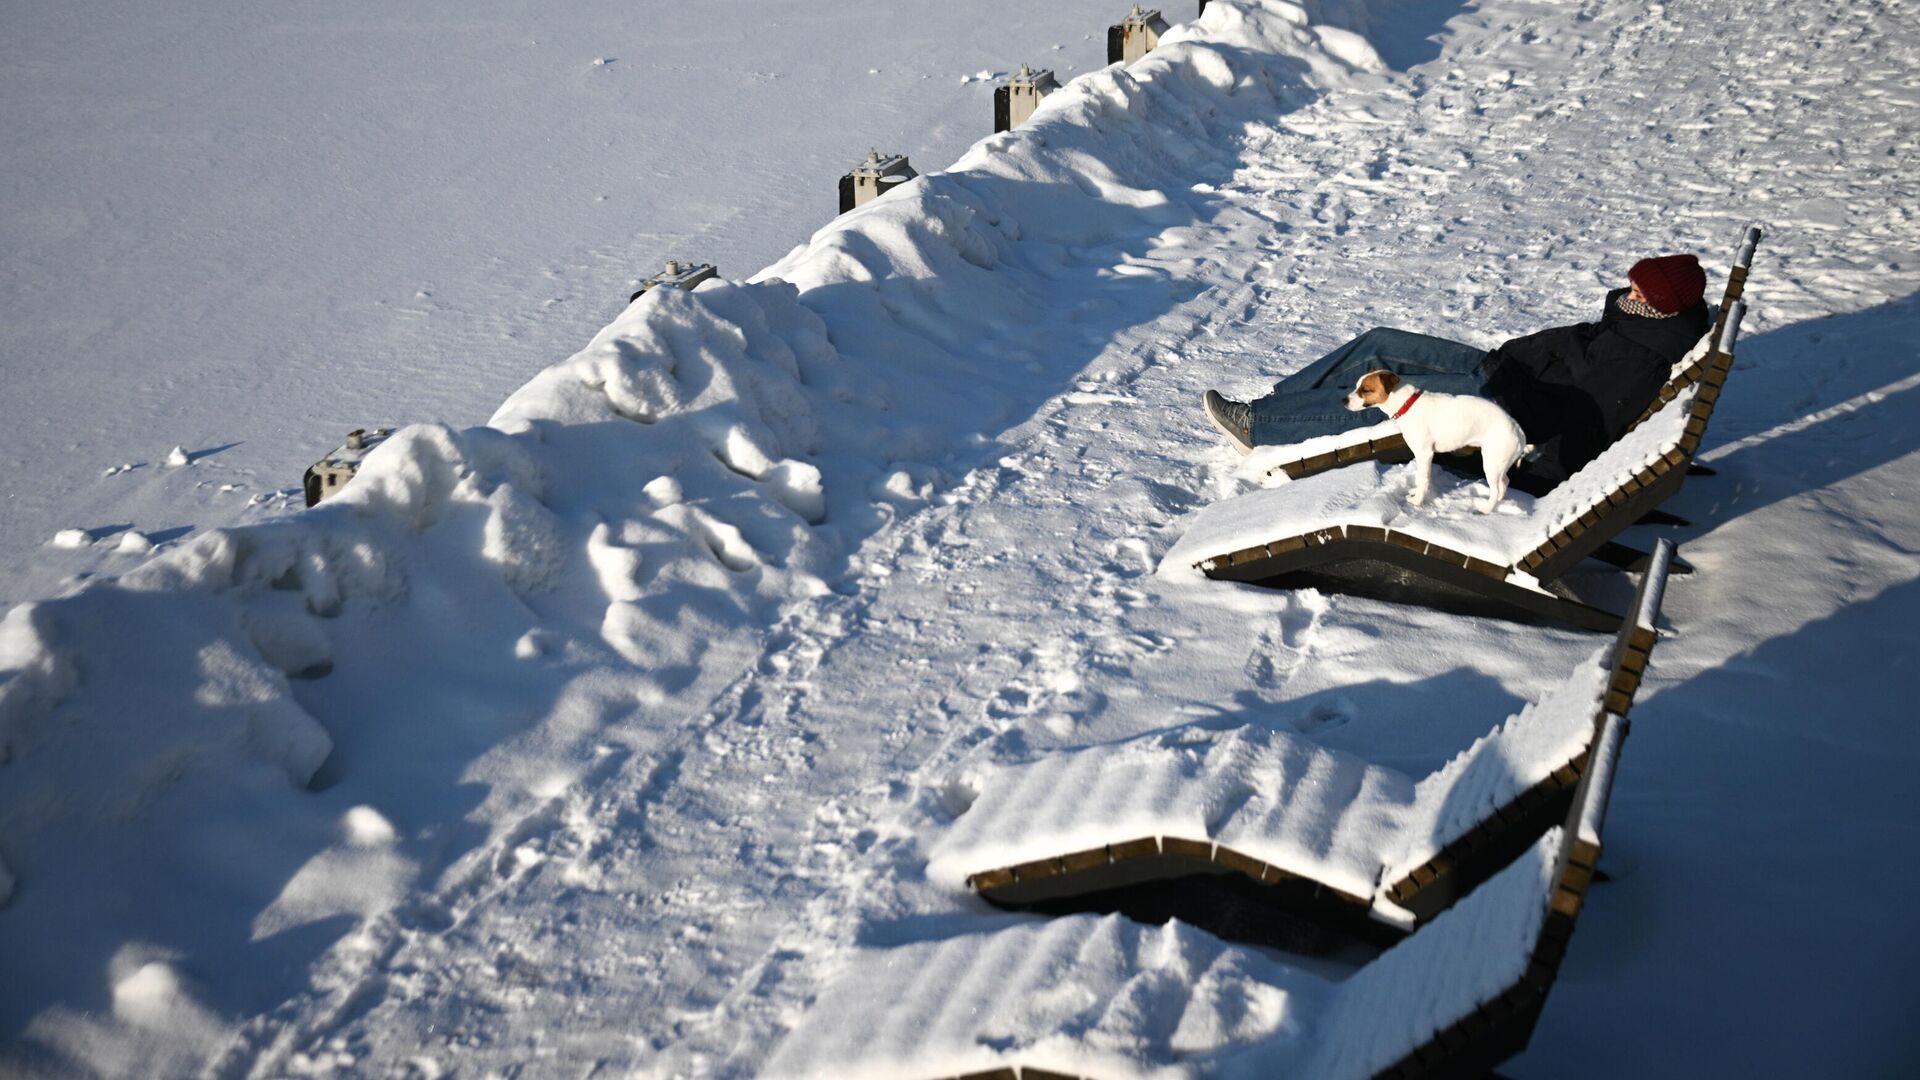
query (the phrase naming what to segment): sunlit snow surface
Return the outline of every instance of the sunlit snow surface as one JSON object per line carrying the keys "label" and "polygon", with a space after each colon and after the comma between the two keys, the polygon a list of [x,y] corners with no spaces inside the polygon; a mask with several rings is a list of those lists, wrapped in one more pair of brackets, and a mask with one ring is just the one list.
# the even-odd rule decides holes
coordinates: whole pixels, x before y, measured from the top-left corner
{"label": "sunlit snow surface", "polygon": [[[819,233],[716,225],[707,251],[736,280],[805,239],[755,280],[619,302],[664,243],[634,217],[602,225],[585,201],[640,170],[584,151],[641,97],[686,125],[659,153],[700,155],[719,116],[815,147],[823,97],[667,93],[687,70],[748,80],[706,39],[642,8],[564,25],[567,79],[637,78],[604,106],[529,77],[448,28],[445,67],[394,19],[473,26],[473,11],[387,15],[342,30],[296,124],[218,122],[294,69],[213,16],[172,34],[127,15],[118,32],[194,93],[125,93],[138,68],[94,63],[83,34],[4,34],[7,135],[35,193],[79,115],[119,116],[90,147],[132,154],[149,110],[177,100],[211,118],[206,140],[170,143],[217,179],[227,155],[285,143],[301,179],[222,219],[181,217],[203,173],[128,170],[127,186],[168,199],[96,198],[97,217],[38,210],[6,216],[7,416],[8,549],[24,601],[0,622],[0,1031],[6,1071],[59,1075],[488,1073],[754,1076],[816,998],[871,949],[924,948],[1011,924],[926,872],[930,845],[962,819],[993,769],[1165,734],[1273,731],[1410,776],[1427,776],[1592,653],[1590,635],[1154,575],[1194,511],[1257,488],[1196,410],[1208,386],[1243,398],[1372,324],[1402,325],[1480,343],[1595,315],[1600,296],[1642,255],[1693,250],[1717,273],[1749,222],[1766,226],[1736,368],[1702,456],[1716,467],[1673,500],[1687,560],[1609,813],[1609,882],[1595,891],[1531,1049],[1507,1075],[1897,1074],[1914,1059],[1904,994],[1917,940],[1885,907],[1917,885],[1906,780],[1920,751],[1897,675],[1916,653],[1915,304],[1916,26],[1905,4],[1318,5],[1214,3],[1197,37],[1054,94],[1031,126],[956,153],[983,130],[989,83],[959,77],[1020,62],[969,38],[877,98],[965,110],[951,152],[914,162],[927,175]],[[348,492],[313,513],[215,511],[288,484],[349,425],[424,417],[456,421],[395,435]],[[413,173],[310,142],[330,124],[408,126],[419,100],[474,102],[472,123],[418,128],[435,168]],[[343,239],[328,258],[249,261],[142,246],[172,229],[272,252],[283,200],[328,202],[300,231]],[[811,49],[871,78],[860,31],[691,6],[701,29],[774,43],[808,25]],[[390,262],[352,299],[300,306],[360,272],[399,204],[401,245],[450,254],[455,286]],[[1079,35],[1033,31],[1026,59],[1092,70],[1107,20],[1057,6]],[[696,185],[672,221],[791,221],[790,208]],[[286,402],[331,401],[307,450],[229,468],[260,442],[292,448]],[[566,326],[512,316],[566,296],[607,305]],[[509,142],[507,108],[553,129],[551,148]],[[884,137],[818,151],[832,176]],[[1327,22],[1392,45],[1382,66]],[[452,191],[451,220],[401,194]],[[229,67],[178,56],[186,41],[219,48]],[[628,24],[661,28],[658,46],[627,48]],[[900,144],[929,114],[900,112]]]}

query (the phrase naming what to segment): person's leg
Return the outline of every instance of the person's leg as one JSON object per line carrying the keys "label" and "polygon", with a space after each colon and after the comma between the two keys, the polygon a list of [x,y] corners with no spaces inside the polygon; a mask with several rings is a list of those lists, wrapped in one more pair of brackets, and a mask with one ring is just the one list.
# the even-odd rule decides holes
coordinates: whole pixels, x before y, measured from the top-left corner
{"label": "person's leg", "polygon": [[1252,419],[1249,432],[1254,445],[1282,445],[1377,424],[1383,417],[1377,410],[1348,411],[1343,400],[1360,376],[1376,368],[1390,370],[1425,389],[1449,393],[1478,394],[1483,384],[1478,370],[1486,351],[1445,339],[1389,328],[1374,328],[1276,384],[1273,392],[1250,403]]}

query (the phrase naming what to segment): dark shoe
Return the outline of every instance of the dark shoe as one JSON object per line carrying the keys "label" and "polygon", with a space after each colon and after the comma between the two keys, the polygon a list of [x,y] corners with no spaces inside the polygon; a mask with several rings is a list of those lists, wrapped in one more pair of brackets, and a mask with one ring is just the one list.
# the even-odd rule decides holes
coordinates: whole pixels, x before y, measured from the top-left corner
{"label": "dark shoe", "polygon": [[1208,418],[1221,431],[1240,454],[1244,456],[1250,454],[1253,448],[1250,432],[1251,420],[1251,409],[1248,404],[1227,399],[1214,390],[1207,390],[1203,397],[1203,406]]}

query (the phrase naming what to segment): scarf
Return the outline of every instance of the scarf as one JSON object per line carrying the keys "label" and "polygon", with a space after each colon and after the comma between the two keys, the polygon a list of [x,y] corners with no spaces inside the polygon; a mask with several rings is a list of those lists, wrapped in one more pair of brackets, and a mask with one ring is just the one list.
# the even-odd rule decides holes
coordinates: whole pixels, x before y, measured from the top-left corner
{"label": "scarf", "polygon": [[1630,295],[1622,295],[1617,304],[1618,308],[1625,314],[1653,319],[1666,319],[1678,314],[1678,312],[1662,312],[1649,304],[1632,299]]}

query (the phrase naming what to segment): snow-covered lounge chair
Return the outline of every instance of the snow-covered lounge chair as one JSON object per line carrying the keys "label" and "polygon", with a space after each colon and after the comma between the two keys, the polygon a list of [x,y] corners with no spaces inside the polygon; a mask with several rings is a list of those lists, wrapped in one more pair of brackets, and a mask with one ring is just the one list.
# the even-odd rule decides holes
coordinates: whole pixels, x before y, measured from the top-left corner
{"label": "snow-covered lounge chair", "polygon": [[1116,916],[1075,915],[893,947],[863,948],[850,958],[775,1050],[763,1073],[771,1077],[1038,1080],[1264,1075],[1336,1080],[1395,1077],[1480,1077],[1525,1048],[1558,973],[1599,858],[1606,806],[1627,721],[1605,715],[1564,818],[1473,893],[1340,981],[1176,922],[1151,927]]}
{"label": "snow-covered lounge chair", "polygon": [[[1268,477],[1283,475],[1296,480],[1361,461],[1376,460],[1392,464],[1406,463],[1412,458],[1404,440],[1390,420],[1373,425],[1296,444],[1267,470]],[[1719,340],[1730,311],[1741,301],[1754,254],[1763,233],[1758,227],[1749,227],[1729,272],[1726,288],[1713,329],[1696,349],[1676,363],[1672,377],[1663,386],[1655,404],[1648,406],[1648,416],[1663,402],[1672,400],[1681,390],[1699,380],[1714,344]]]}
{"label": "snow-covered lounge chair", "polygon": [[[1359,936],[1391,941],[1443,911],[1503,867],[1564,815],[1609,716],[1626,716],[1654,645],[1654,624],[1674,548],[1662,540],[1638,592],[1633,619],[1566,680],[1421,780],[1288,733],[1246,728],[1202,742],[1172,734],[1065,753],[988,775],[968,810],[930,851],[929,875],[936,881],[964,882],[994,904],[1048,911],[1119,911],[1144,917],[1174,915],[1188,923],[1231,935],[1222,924],[1258,925],[1231,908],[1292,914]],[[1221,908],[1221,886],[1231,891],[1231,906]]]}
{"label": "snow-covered lounge chair", "polygon": [[1580,601],[1558,580],[1680,489],[1733,363],[1744,303],[1734,301],[1712,348],[1629,433],[1544,497],[1510,491],[1498,513],[1475,514],[1468,484],[1434,496],[1424,508],[1405,504],[1406,476],[1395,482],[1383,462],[1363,462],[1210,505],[1202,510],[1162,561],[1163,572],[1193,568],[1212,578],[1284,587],[1306,585],[1492,614],[1543,617],[1606,632],[1618,627],[1620,616]]}

